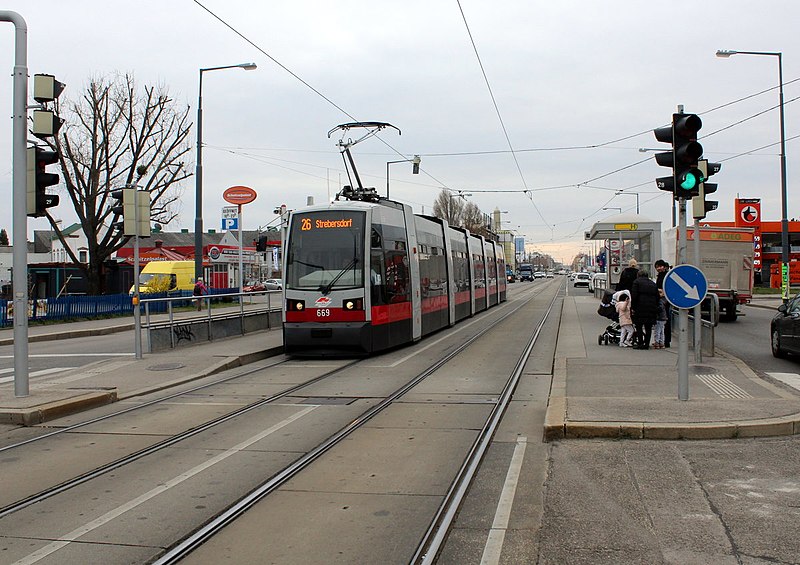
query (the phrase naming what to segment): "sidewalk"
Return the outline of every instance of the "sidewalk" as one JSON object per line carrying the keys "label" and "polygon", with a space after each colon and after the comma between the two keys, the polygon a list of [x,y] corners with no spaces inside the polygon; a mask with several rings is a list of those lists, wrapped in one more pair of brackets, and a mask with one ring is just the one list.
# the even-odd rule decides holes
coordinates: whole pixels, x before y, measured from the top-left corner
{"label": "sidewalk", "polygon": [[[144,354],[143,359],[127,358],[109,359],[64,372],[29,378],[30,396],[15,398],[13,380],[0,381],[0,423],[34,425],[94,407],[165,389],[283,353],[282,332],[278,329],[255,332],[225,339],[210,341],[200,346],[189,346],[158,353]],[[35,327],[30,328],[31,339],[49,340],[133,330],[132,317]],[[5,330],[0,335],[0,340],[11,338],[11,330]],[[181,317],[197,316],[198,312],[184,312]]]}
{"label": "sidewalk", "polygon": [[[693,350],[689,350],[689,401],[678,400],[677,331],[673,329],[672,347],[667,349],[637,350],[610,345],[598,345],[598,337],[608,323],[596,313],[597,298],[581,295],[565,297],[562,313],[551,394],[545,422],[544,441],[569,438],[702,439],[787,435],[800,433],[800,394],[775,385],[759,377],[739,359],[718,352],[714,357],[704,356],[701,364],[694,364]],[[781,300],[772,297],[755,299],[755,306],[775,309]]]}

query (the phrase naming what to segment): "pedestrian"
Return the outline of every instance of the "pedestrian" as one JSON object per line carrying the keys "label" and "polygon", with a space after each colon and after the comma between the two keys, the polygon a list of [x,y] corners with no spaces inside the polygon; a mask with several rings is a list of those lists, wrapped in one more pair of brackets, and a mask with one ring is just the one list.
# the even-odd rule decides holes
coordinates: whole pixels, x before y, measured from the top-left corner
{"label": "pedestrian", "polygon": [[[663,291],[663,285],[665,277],[671,266],[664,260],[659,258],[654,265],[657,272],[656,284],[658,289]],[[664,347],[669,348],[671,343],[671,318],[670,314],[671,308],[668,302],[666,305],[666,322],[664,328],[664,338],[663,343]]]}
{"label": "pedestrian", "polygon": [[663,290],[659,289],[659,305],[653,335],[653,345],[655,349],[663,349],[665,346],[665,327],[668,318],[667,313],[669,305],[664,295]]}
{"label": "pedestrian", "polygon": [[619,343],[619,347],[633,347],[634,328],[631,313],[631,308],[630,293],[627,291],[620,291],[615,307],[619,318],[619,322],[621,329]]}
{"label": "pedestrian", "polygon": [[201,311],[202,307],[203,301],[201,297],[208,294],[208,287],[205,285],[202,277],[198,277],[193,289],[193,296],[198,297],[196,301],[197,311]]}
{"label": "pedestrian", "polygon": [[626,290],[630,291],[633,283],[636,279],[638,275],[638,262],[633,258],[629,260],[628,266],[621,273],[615,289],[617,291]]}
{"label": "pedestrian", "polygon": [[649,277],[649,273],[645,270],[640,270],[636,279],[633,283],[631,290],[631,305],[632,317],[638,342],[633,347],[637,349],[649,349],[649,345],[653,326],[658,316],[659,300],[659,293],[655,283]]}

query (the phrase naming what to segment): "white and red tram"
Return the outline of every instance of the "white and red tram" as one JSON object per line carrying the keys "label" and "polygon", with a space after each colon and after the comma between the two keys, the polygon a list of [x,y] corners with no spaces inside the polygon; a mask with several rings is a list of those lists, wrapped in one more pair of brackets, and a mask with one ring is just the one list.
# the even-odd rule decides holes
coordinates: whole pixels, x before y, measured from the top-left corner
{"label": "white and red tram", "polygon": [[389,200],[376,198],[372,201],[338,201],[294,211],[290,217],[284,256],[284,298],[283,329],[285,353],[299,355],[335,355],[368,354],[418,340],[424,336],[504,301],[506,296],[505,263],[502,246],[433,217],[414,215],[409,206]]}

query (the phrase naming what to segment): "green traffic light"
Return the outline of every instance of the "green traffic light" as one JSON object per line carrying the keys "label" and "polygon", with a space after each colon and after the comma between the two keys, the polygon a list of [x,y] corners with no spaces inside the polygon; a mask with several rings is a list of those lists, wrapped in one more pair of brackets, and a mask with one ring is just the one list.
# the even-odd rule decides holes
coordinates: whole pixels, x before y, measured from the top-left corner
{"label": "green traffic light", "polygon": [[698,185],[698,180],[696,176],[691,172],[687,172],[683,177],[680,183],[680,187],[685,190],[692,190]]}

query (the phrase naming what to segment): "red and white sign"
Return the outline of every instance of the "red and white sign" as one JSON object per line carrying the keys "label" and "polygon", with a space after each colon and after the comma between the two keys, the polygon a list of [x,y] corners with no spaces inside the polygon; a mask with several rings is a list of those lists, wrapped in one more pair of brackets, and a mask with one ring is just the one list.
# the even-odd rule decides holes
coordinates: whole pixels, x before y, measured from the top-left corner
{"label": "red and white sign", "polygon": [[248,204],[252,202],[256,199],[257,195],[256,191],[250,187],[242,186],[234,186],[227,189],[223,192],[223,199],[231,204],[242,205]]}
{"label": "red and white sign", "polygon": [[761,228],[760,199],[754,198],[736,198],[735,203],[736,214],[734,223],[738,227],[747,227],[754,228],[754,255],[753,266],[755,270],[761,270],[762,266],[761,256],[762,252],[761,233]]}
{"label": "red and white sign", "polygon": [[332,302],[333,302],[332,299],[326,296],[322,296],[315,301],[315,307],[318,308],[324,308],[329,307]]}

